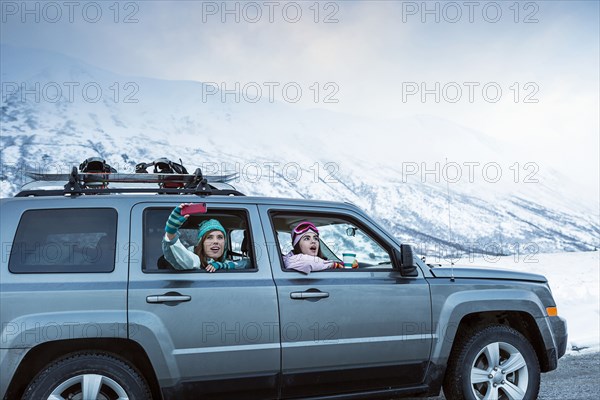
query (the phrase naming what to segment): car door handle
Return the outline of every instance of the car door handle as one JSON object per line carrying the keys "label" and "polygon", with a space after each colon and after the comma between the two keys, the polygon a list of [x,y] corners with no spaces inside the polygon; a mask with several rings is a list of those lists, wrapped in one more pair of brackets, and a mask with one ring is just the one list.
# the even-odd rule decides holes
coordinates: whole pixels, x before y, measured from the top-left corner
{"label": "car door handle", "polygon": [[291,299],[310,299],[327,298],[329,297],[329,293],[325,292],[315,291],[307,291],[303,292],[291,292],[290,295]]}
{"label": "car door handle", "polygon": [[163,295],[151,295],[146,297],[146,303],[164,303],[171,302],[169,303],[178,302],[186,302],[191,300],[191,296],[186,295],[172,294],[167,294]]}

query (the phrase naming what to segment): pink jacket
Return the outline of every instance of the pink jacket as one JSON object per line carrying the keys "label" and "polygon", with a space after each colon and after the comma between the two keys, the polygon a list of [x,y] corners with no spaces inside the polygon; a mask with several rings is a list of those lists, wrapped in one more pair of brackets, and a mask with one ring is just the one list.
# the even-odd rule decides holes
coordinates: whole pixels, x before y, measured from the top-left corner
{"label": "pink jacket", "polygon": [[333,267],[334,261],[326,260],[319,257],[303,254],[295,254],[291,251],[283,257],[286,270],[287,269],[292,269],[308,274],[312,271],[316,271],[328,269]]}

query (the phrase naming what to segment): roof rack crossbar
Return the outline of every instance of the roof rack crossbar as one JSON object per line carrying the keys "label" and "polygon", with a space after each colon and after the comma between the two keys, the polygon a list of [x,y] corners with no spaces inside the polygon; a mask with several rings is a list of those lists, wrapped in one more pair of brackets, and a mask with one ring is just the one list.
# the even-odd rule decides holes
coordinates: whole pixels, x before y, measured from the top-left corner
{"label": "roof rack crossbar", "polygon": [[32,178],[36,181],[71,181],[71,179],[86,183],[108,183],[112,182],[119,183],[180,183],[195,186],[201,181],[205,179],[207,183],[226,183],[238,178],[239,174],[235,173],[220,175],[215,175],[203,176],[201,172],[196,174],[149,174],[105,173],[79,173],[73,171],[69,174],[42,174],[31,172],[26,172],[25,175]]}
{"label": "roof rack crossbar", "polygon": [[42,196],[60,196],[67,195],[76,196],[84,194],[104,194],[127,193],[133,194],[138,193],[173,194],[192,194],[201,196],[216,195],[225,195],[244,196],[244,194],[236,190],[228,189],[213,189],[209,187],[204,189],[183,189],[161,188],[110,188],[68,189],[62,190],[58,189],[52,190],[28,190],[22,191],[16,194],[15,197]]}

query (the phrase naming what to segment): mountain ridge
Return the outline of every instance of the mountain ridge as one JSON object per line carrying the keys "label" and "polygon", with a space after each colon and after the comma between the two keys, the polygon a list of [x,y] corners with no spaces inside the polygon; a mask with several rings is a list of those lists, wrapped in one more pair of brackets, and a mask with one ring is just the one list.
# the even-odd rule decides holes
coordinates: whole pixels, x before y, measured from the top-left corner
{"label": "mountain ridge", "polygon": [[[165,81],[149,78],[124,77],[102,70],[100,80],[93,66],[54,54],[52,69],[44,65],[44,57],[25,68],[29,78],[21,78],[20,63],[35,60],[36,51],[27,49],[22,57],[19,49],[11,48],[11,58],[2,57],[2,87],[0,152],[2,157],[1,197],[13,196],[26,181],[22,174],[26,169],[70,172],[70,165],[77,165],[87,157],[100,156],[121,170],[132,172],[135,163],[165,157],[183,161],[190,172],[202,165],[207,174],[238,168],[241,177],[233,186],[250,195],[315,198],[353,202],[371,214],[401,240],[411,242],[437,254],[471,251],[507,254],[527,248],[537,251],[592,250],[598,245],[599,227],[596,205],[578,195],[580,189],[558,173],[524,161],[518,163],[517,152],[496,139],[436,117],[418,116],[396,120],[375,120],[319,110],[307,110],[282,102],[256,104],[224,102],[217,96],[206,98],[201,89],[205,83],[188,81]],[[96,101],[95,97],[43,94],[37,100],[31,88],[60,84],[67,82],[80,83],[74,89],[98,85],[106,95]],[[461,179],[455,183],[451,178],[453,170],[461,172]],[[494,171],[502,172],[501,180],[495,181]],[[22,83],[31,94],[22,94]]]}

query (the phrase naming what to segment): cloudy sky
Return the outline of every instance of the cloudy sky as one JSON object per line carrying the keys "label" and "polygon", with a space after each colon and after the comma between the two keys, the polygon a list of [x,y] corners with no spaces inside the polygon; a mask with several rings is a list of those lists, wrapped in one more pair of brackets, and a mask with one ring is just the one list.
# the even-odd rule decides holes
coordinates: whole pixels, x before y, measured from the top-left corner
{"label": "cloudy sky", "polygon": [[599,128],[599,1],[514,1],[482,2],[394,1],[202,2],[198,1],[82,2],[15,2],[2,0],[1,42],[8,45],[53,50],[120,74],[166,79],[211,82],[225,90],[241,89],[247,97],[255,97],[259,87],[262,97],[272,96],[277,101],[290,101],[298,87],[303,92],[295,107],[318,108],[380,119],[392,119],[420,115],[440,117],[512,144],[531,160],[557,169],[598,193]]}

